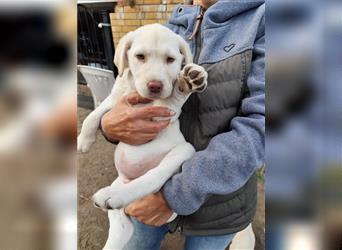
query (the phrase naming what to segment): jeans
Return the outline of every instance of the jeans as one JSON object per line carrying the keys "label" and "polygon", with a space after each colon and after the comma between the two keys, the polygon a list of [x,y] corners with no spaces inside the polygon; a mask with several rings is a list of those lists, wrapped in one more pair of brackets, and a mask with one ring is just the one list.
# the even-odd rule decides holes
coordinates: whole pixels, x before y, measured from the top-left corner
{"label": "jeans", "polygon": [[[166,225],[160,227],[156,227],[143,224],[132,218],[134,226],[134,233],[132,237],[125,247],[124,250],[159,250],[161,243],[165,236],[168,232],[168,229]],[[186,236],[184,250],[224,250],[229,244],[232,240],[235,234],[227,234],[229,235],[217,236]]]}

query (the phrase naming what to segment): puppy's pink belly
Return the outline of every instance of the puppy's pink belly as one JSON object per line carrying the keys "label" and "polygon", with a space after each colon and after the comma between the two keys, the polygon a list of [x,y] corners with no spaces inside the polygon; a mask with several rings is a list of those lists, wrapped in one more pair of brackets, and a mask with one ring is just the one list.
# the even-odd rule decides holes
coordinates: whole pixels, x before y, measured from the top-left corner
{"label": "puppy's pink belly", "polygon": [[131,162],[126,158],[124,153],[122,153],[116,164],[116,168],[127,178],[130,179],[134,179],[144,174],[151,169],[157,166],[164,157],[166,155],[160,155],[151,157],[147,157],[141,161],[135,163]]}

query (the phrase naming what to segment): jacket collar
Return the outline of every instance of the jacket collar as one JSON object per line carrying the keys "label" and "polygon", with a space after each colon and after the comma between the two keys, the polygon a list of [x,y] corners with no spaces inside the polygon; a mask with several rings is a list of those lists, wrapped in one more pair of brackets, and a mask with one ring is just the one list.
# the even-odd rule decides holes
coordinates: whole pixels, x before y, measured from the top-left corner
{"label": "jacket collar", "polygon": [[[259,6],[265,2],[264,0],[220,0],[205,11],[202,22],[202,29],[210,29],[222,26],[233,17],[238,15],[244,12],[246,12]],[[196,18],[200,11],[201,6],[185,5],[179,5],[175,10],[174,14],[169,21],[170,23],[175,25],[184,27],[186,31],[185,32],[185,36],[189,37],[193,32],[194,26],[195,28]]]}
{"label": "jacket collar", "polygon": [[242,13],[246,12],[259,6],[265,2],[264,0],[220,0],[205,11],[203,19],[203,24],[202,28],[207,29],[219,27],[226,23],[229,19]]}

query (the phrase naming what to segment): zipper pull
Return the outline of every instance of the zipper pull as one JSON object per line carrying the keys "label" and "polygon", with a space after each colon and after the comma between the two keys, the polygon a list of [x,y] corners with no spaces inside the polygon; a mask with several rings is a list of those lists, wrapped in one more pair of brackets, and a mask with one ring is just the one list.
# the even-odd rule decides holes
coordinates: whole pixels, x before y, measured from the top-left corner
{"label": "zipper pull", "polygon": [[194,38],[198,31],[199,30],[202,19],[203,19],[204,11],[202,7],[200,7],[200,11],[196,18],[195,26],[192,33],[188,38],[190,40]]}

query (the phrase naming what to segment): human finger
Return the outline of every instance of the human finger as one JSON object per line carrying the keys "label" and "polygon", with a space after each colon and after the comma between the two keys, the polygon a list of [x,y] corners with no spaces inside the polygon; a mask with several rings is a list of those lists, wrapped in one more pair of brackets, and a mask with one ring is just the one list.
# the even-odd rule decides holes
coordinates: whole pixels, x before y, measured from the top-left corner
{"label": "human finger", "polygon": [[149,106],[145,107],[141,107],[136,109],[136,117],[138,117],[144,119],[149,119],[155,117],[170,117],[176,114],[175,113],[175,112],[165,107],[155,106]]}
{"label": "human finger", "polygon": [[131,105],[144,104],[146,104],[152,101],[152,100],[141,96],[136,92],[132,92],[134,93],[131,93],[124,97],[126,98],[123,100],[127,101],[125,102]]}

